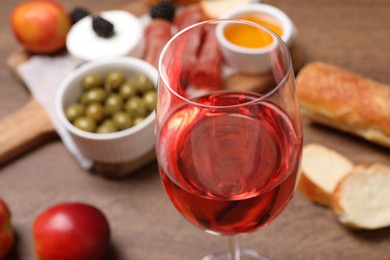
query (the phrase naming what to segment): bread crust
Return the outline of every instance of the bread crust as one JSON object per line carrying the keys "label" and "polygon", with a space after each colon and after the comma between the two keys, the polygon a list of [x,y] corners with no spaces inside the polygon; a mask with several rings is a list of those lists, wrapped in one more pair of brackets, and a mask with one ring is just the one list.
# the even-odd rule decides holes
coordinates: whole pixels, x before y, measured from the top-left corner
{"label": "bread crust", "polygon": [[313,202],[326,206],[330,206],[330,200],[331,194],[329,194],[322,189],[310,180],[306,175],[305,171],[302,171],[302,173],[300,179],[298,183],[298,189],[305,198]]}
{"label": "bread crust", "polygon": [[328,64],[321,62],[308,63],[304,68],[302,68],[297,77],[297,91],[300,101],[301,111],[304,116],[315,122],[322,124],[347,132],[354,134],[376,143],[390,148],[390,86],[380,83],[347,70]]}
{"label": "bread crust", "polygon": [[304,196],[304,197],[313,202],[330,207],[330,200],[335,187],[341,178],[348,174],[353,170],[354,164],[351,160],[340,153],[327,147],[317,143],[310,143],[303,146],[302,170],[300,179],[298,183],[298,189]]}
{"label": "bread crust", "polygon": [[[179,5],[185,5],[192,4],[200,2],[200,0],[173,0],[174,4]],[[148,0],[147,3],[151,6],[156,4],[162,0]]]}

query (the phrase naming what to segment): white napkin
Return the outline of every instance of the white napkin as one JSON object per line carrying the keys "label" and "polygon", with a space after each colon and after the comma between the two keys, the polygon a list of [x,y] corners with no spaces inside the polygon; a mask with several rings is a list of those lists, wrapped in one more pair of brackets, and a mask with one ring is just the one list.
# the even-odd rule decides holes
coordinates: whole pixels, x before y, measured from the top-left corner
{"label": "white napkin", "polygon": [[64,78],[75,68],[80,65],[80,61],[67,54],[57,56],[53,57],[40,55],[34,55],[27,61],[17,67],[17,71],[33,95],[44,109],[47,113],[52,123],[55,127],[59,135],[66,147],[79,163],[82,168],[89,170],[92,166],[92,161],[82,156],[69,134],[61,124],[55,112],[55,99],[58,87]]}

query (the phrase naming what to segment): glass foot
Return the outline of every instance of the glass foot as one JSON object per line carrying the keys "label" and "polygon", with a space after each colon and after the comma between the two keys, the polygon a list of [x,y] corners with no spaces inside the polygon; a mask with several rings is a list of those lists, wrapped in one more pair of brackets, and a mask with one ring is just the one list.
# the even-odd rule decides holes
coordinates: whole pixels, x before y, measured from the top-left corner
{"label": "glass foot", "polygon": [[259,260],[269,260],[269,258],[259,254],[257,251],[249,249],[240,249],[239,252],[239,257],[238,255],[233,259],[231,255],[231,252],[227,251],[223,252],[215,253],[208,255],[202,258],[202,260],[254,260],[254,259]]}

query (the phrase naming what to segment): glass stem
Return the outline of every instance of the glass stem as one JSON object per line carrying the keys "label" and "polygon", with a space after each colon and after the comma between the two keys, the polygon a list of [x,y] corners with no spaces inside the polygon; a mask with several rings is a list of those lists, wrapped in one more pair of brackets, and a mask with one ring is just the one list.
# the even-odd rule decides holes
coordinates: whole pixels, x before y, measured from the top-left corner
{"label": "glass stem", "polygon": [[240,260],[240,248],[239,241],[237,236],[229,236],[228,239],[228,243],[230,255],[230,259],[233,260]]}

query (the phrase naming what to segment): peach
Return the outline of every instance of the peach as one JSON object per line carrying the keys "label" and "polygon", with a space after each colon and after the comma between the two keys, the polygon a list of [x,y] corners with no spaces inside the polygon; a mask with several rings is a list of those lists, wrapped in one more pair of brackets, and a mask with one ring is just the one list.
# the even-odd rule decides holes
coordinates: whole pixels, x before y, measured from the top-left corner
{"label": "peach", "polygon": [[61,203],[51,207],[40,214],[36,219],[34,223],[33,232],[35,244],[35,254],[38,259],[53,260],[65,260],[69,259],[76,260],[99,260],[103,258],[109,248],[110,240],[110,229],[109,224],[104,214],[96,207],[84,203],[76,202]]}
{"label": "peach", "polygon": [[61,50],[65,47],[67,33],[70,29],[71,25],[71,21],[69,15],[61,5],[55,1],[43,0],[36,0],[23,3],[17,6],[13,11],[11,17],[11,24],[13,32],[17,40],[24,46],[27,51],[34,53],[40,53],[44,54],[51,53]]}
{"label": "peach", "polygon": [[14,236],[11,224],[11,214],[9,209],[5,202],[1,199],[0,200],[0,259],[6,255],[9,252],[13,245],[14,241]]}

